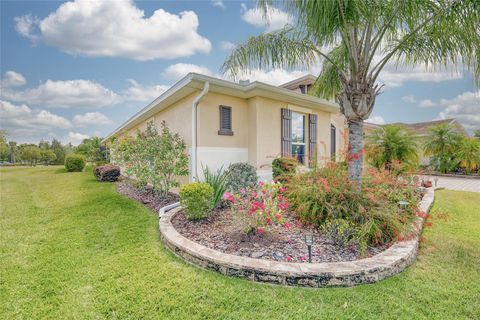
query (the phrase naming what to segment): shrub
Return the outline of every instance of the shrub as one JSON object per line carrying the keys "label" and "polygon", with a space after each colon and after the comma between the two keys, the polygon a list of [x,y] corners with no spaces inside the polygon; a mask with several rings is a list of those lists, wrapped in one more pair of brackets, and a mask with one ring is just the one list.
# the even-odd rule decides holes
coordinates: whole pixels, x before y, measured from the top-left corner
{"label": "shrub", "polygon": [[207,168],[209,167],[202,168],[205,182],[209,184],[214,190],[212,204],[211,209],[215,208],[219,205],[226,190],[226,180],[228,176],[228,172],[223,171],[223,167],[219,169],[215,174]]}
{"label": "shrub", "polygon": [[[347,219],[356,225],[360,232],[359,241],[371,245],[379,245],[392,242],[409,230],[410,223],[415,215],[418,200],[416,190],[418,185],[410,182],[406,179],[384,170],[370,169],[364,180],[361,192],[357,191],[353,184],[349,182],[345,168],[334,163],[330,163],[325,167],[312,172],[294,176],[287,185],[286,196],[296,215],[302,222],[322,227],[326,221],[336,219]],[[408,201],[409,205],[406,210],[399,210],[398,205],[399,200]]]}
{"label": "shrub", "polygon": [[208,212],[211,208],[214,190],[209,184],[205,183],[194,182],[185,185],[181,187],[179,193],[180,201],[181,205],[185,208],[187,219],[192,220],[201,219],[206,217]]}
{"label": "shrub", "polygon": [[254,187],[257,183],[258,179],[255,168],[251,165],[247,163],[234,163],[229,166],[227,172],[228,176],[226,182],[227,190],[233,193],[239,193],[242,189]]}
{"label": "shrub", "polygon": [[298,167],[299,163],[296,159],[287,157],[279,157],[281,158],[277,158],[272,161],[272,170],[273,178],[277,180],[282,180],[286,177],[293,175],[296,171],[297,166]]}
{"label": "shrub", "polygon": [[84,169],[86,161],[84,156],[83,155],[75,154],[70,154],[66,156],[65,161],[65,167],[68,172],[80,172]]}
{"label": "shrub", "polygon": [[126,137],[113,143],[113,161],[124,165],[127,176],[136,180],[139,187],[143,188],[150,184],[155,191],[159,192],[161,196],[166,197],[171,188],[179,186],[178,177],[188,175],[188,157],[186,153],[186,143],[179,135],[171,132],[164,121],[161,125],[161,133],[158,132],[156,127],[153,122],[148,122],[146,132],[138,132],[135,137]]}
{"label": "shrub", "polygon": [[328,240],[335,246],[341,248],[345,248],[351,246],[356,246],[360,245],[359,240],[360,231],[354,223],[349,220],[339,218],[341,219],[335,219],[327,220],[325,224],[321,228],[321,229]]}
{"label": "shrub", "polygon": [[99,166],[95,167],[93,171],[98,181],[107,182],[112,182],[117,181],[119,176],[120,176],[120,167],[113,165],[102,165],[104,166]]}
{"label": "shrub", "polygon": [[[240,194],[235,194],[225,193],[224,198],[231,203],[231,207],[234,213],[245,220],[247,224],[246,233],[255,232],[260,233],[264,233],[266,228],[273,224],[283,223],[283,215],[288,208],[288,204],[286,199],[282,194],[285,190],[283,186],[277,182],[266,183],[260,182],[258,185],[252,188],[243,189]],[[285,228],[289,228],[289,224],[285,224]]]}

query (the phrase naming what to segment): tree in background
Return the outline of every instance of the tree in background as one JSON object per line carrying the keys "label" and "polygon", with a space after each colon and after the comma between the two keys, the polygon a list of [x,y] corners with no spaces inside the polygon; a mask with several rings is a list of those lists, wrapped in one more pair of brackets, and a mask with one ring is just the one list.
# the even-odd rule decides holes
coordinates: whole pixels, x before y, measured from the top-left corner
{"label": "tree in background", "polygon": [[10,153],[9,148],[6,137],[6,133],[4,130],[0,130],[0,161],[8,161]]}
{"label": "tree in background", "polygon": [[418,149],[418,144],[415,135],[401,126],[395,125],[387,125],[374,130],[367,138],[367,143],[366,147],[367,153],[367,159],[370,164],[378,169],[386,169],[388,170],[397,169],[395,165],[398,161],[401,165],[402,169],[415,169],[418,165],[419,160]]}
{"label": "tree in background", "polygon": [[480,143],[479,139],[474,138],[464,137],[461,142],[455,157],[459,160],[461,166],[465,168],[468,174],[477,169],[480,165]]}
{"label": "tree in background", "polygon": [[475,130],[474,133],[474,137],[480,139],[480,130]]}
{"label": "tree in background", "polygon": [[55,153],[56,157],[55,164],[64,164],[66,152],[65,148],[58,140],[54,138],[52,141],[51,146],[52,151]]}
{"label": "tree in background", "polygon": [[44,149],[40,148],[40,160],[46,165],[52,164],[56,160],[56,156],[52,149]]}
{"label": "tree in background", "polygon": [[[480,7],[477,0],[452,1],[448,0],[371,0],[367,1],[337,0],[326,0],[320,1],[298,0],[282,2],[287,10],[296,20],[292,26],[252,37],[242,44],[235,47],[222,66],[222,71],[237,79],[246,71],[254,69],[274,68],[318,67],[320,57],[323,61],[322,69],[310,94],[326,98],[336,98],[347,120],[349,129],[348,164],[348,177],[360,187],[363,167],[363,123],[370,115],[383,86],[376,81],[388,62],[411,66],[422,65],[427,66],[456,64],[470,67],[476,79],[480,78],[479,46],[480,42]],[[279,3],[272,0],[259,0],[259,6],[263,11],[266,19],[273,3]]]}
{"label": "tree in background", "polygon": [[457,167],[459,162],[455,155],[461,142],[461,137],[450,124],[442,124],[437,126],[429,128],[429,133],[424,144],[424,151],[426,156],[433,156],[430,162],[434,167],[435,169],[443,173],[446,173],[453,170]]}
{"label": "tree in background", "polygon": [[102,138],[98,137],[91,137],[93,138],[84,139],[81,144],[74,148],[75,153],[84,155],[88,162],[96,163],[98,164],[107,162],[105,151],[101,144]]}
{"label": "tree in background", "polygon": [[9,141],[9,146],[10,156],[10,162],[14,164],[16,163],[17,155],[18,154],[17,143],[13,141]]}
{"label": "tree in background", "polygon": [[41,150],[38,146],[34,145],[22,145],[21,152],[21,159],[29,164],[34,167],[41,158]]}

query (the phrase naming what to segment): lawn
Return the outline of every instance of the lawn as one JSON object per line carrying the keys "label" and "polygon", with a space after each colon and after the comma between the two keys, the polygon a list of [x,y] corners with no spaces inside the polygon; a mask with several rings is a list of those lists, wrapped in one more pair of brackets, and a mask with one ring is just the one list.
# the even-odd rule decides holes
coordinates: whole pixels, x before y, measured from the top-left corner
{"label": "lawn", "polygon": [[96,182],[91,172],[79,173],[66,173],[58,167],[18,168],[1,169],[0,319],[98,319],[107,318],[130,319],[340,319],[480,319],[480,211],[480,193],[438,191],[432,215],[432,227],[426,229],[418,260],[403,273],[375,284],[346,288],[309,289],[283,287],[254,283],[225,276],[188,265],[165,248],[159,238],[157,217],[141,205],[116,194],[114,184]]}

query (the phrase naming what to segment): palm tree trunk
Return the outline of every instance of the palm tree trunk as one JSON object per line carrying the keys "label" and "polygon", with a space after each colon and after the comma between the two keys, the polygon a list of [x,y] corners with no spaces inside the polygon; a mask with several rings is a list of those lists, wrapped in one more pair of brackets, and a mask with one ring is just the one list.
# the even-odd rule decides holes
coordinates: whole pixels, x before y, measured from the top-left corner
{"label": "palm tree trunk", "polygon": [[349,142],[347,159],[348,165],[348,174],[350,181],[360,189],[361,189],[361,182],[363,166],[363,156],[364,152],[363,145],[363,120],[352,120],[348,122],[349,136]]}

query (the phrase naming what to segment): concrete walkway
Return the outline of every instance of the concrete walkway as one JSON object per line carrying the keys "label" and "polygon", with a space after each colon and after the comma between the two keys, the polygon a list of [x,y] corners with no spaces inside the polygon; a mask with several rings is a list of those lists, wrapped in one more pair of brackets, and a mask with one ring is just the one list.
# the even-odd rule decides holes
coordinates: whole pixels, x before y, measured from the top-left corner
{"label": "concrete walkway", "polygon": [[463,191],[480,192],[480,179],[465,178],[459,177],[453,177],[433,176],[429,176],[429,177],[435,187],[435,179],[438,179],[437,183],[437,187],[443,187],[446,189]]}

